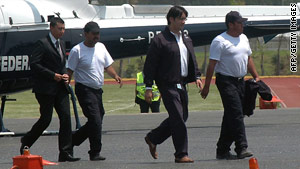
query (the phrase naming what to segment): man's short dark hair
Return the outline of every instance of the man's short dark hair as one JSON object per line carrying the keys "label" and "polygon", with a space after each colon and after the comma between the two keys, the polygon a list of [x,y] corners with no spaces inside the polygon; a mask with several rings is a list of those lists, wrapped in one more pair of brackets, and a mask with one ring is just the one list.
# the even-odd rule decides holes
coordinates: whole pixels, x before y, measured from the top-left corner
{"label": "man's short dark hair", "polygon": [[246,21],[248,20],[247,18],[243,18],[240,14],[239,12],[235,11],[230,11],[230,12],[226,14],[225,23],[227,28],[229,28],[228,24],[231,23],[237,22],[241,22],[241,23]]}
{"label": "man's short dark hair", "polygon": [[91,21],[87,23],[84,28],[84,32],[88,33],[89,32],[99,32],[100,31],[100,27],[99,26],[96,22]]}
{"label": "man's short dark hair", "polygon": [[62,20],[60,17],[53,17],[50,21],[50,25],[51,27],[55,27],[57,24],[58,23],[64,24],[63,18]]}
{"label": "man's short dark hair", "polygon": [[178,17],[181,17],[183,13],[187,16],[185,17],[188,17],[188,13],[185,8],[184,8],[180,6],[174,6],[171,8],[170,9],[166,17],[168,22],[168,25],[170,25],[170,20],[169,22],[170,17],[173,17],[174,19]]}

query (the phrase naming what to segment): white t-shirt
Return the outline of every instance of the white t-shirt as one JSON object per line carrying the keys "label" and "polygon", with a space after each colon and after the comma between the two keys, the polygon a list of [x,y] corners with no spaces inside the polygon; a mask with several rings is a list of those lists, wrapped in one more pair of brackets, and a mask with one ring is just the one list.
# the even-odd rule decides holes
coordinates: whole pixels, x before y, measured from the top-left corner
{"label": "white t-shirt", "polygon": [[67,67],[73,71],[74,71],[74,76],[75,82],[77,82],[87,86],[95,89],[99,89],[103,86],[104,82],[104,68],[106,68],[112,64],[113,60],[110,55],[103,43],[99,43],[101,42],[96,43],[95,47],[89,47],[85,46],[83,42],[82,42],[72,48],[69,55]]}
{"label": "white t-shirt", "polygon": [[238,37],[233,37],[224,32],[216,37],[212,42],[210,49],[210,59],[218,61],[215,67],[215,72],[223,75],[237,77],[242,77],[246,75],[247,73],[248,58],[252,53],[249,43],[248,39],[246,35],[242,34]]}

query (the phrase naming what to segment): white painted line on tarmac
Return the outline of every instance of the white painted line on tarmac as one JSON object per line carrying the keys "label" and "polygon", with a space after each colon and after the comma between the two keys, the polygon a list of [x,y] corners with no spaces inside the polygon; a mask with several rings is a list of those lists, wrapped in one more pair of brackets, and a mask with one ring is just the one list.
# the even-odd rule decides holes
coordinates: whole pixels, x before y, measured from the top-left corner
{"label": "white painted line on tarmac", "polygon": [[272,92],[274,96],[275,95],[280,101],[281,100],[282,101],[280,102],[283,107],[286,108],[287,108],[287,106],[282,99],[281,99],[280,98],[272,89],[269,85],[270,90],[271,88],[271,94]]}
{"label": "white painted line on tarmac", "polygon": [[119,110],[126,109],[130,107],[133,107],[134,105],[135,104],[131,105],[119,108],[115,109],[105,112],[106,113],[113,112]]}
{"label": "white painted line on tarmac", "polygon": [[13,132],[0,132],[0,136],[8,136],[15,135],[15,133]]}

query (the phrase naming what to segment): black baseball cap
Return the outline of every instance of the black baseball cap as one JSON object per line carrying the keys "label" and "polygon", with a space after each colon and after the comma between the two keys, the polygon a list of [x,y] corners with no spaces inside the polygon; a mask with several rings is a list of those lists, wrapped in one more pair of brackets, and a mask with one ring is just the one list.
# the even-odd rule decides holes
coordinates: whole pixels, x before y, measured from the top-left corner
{"label": "black baseball cap", "polygon": [[243,18],[240,14],[239,12],[235,11],[229,11],[231,12],[227,13],[226,18],[226,23],[233,23],[237,21],[238,22],[244,22],[248,20],[248,18]]}
{"label": "black baseball cap", "polygon": [[96,22],[91,21],[87,23],[84,28],[84,32],[99,32],[100,31],[100,27],[99,26]]}

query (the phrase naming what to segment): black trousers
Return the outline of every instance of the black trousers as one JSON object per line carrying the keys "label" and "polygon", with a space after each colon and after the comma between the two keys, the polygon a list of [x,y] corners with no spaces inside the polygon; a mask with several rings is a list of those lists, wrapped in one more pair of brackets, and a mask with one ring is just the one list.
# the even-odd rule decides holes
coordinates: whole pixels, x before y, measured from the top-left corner
{"label": "black trousers", "polygon": [[57,91],[56,95],[50,95],[35,93],[35,97],[40,105],[40,116],[39,120],[35,123],[31,129],[21,140],[24,145],[31,147],[37,139],[41,136],[43,132],[49,125],[52,119],[53,111],[53,107],[54,107],[58,115],[60,125],[58,138],[59,140],[59,149],[60,153],[67,153],[73,156],[72,137],[71,120],[70,113],[69,96],[67,90],[62,85]]}
{"label": "black trousers", "polygon": [[152,143],[156,145],[164,142],[168,137],[172,136],[173,143],[175,148],[175,154],[174,154],[176,158],[180,158],[188,154],[188,140],[187,129],[185,123],[188,117],[188,97],[185,85],[181,85],[183,89],[178,89],[176,85],[158,85],[159,90],[162,96],[163,101],[169,115],[169,117],[162,122],[157,128],[150,131],[147,135]]}
{"label": "black trousers", "polygon": [[235,142],[235,152],[239,152],[243,149],[248,147],[246,136],[244,121],[243,110],[243,105],[242,107],[245,91],[245,83],[243,78],[241,79],[236,78],[219,74],[216,74],[216,84],[221,96],[222,101],[224,109],[223,121],[222,122],[220,137],[217,144],[217,153],[224,153],[230,151],[230,147],[233,142]]}
{"label": "black trousers", "polygon": [[141,99],[137,97],[136,99],[136,103],[138,103],[140,107],[140,112],[143,113],[147,113],[149,112],[149,108],[151,108],[152,113],[159,113],[160,111],[160,100],[156,101],[152,101],[152,103],[150,104],[146,102],[147,101]]}
{"label": "black trousers", "polygon": [[90,156],[95,156],[99,155],[102,147],[102,141],[101,143],[102,135],[102,123],[103,117],[105,113],[102,100],[102,96],[103,90],[101,89],[96,90],[96,89],[91,88],[79,83],[76,83],[75,88],[75,92],[78,99],[80,105],[82,109],[83,113],[87,119],[87,123],[84,125],[77,131],[73,135],[73,144],[77,146],[78,146],[88,138],[90,143],[90,148],[89,152]]}

